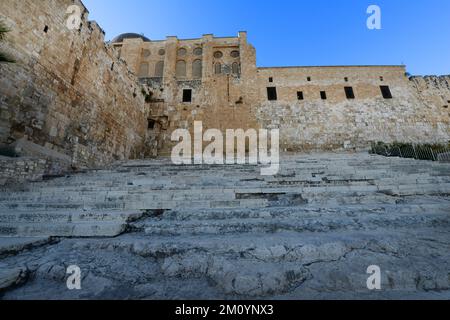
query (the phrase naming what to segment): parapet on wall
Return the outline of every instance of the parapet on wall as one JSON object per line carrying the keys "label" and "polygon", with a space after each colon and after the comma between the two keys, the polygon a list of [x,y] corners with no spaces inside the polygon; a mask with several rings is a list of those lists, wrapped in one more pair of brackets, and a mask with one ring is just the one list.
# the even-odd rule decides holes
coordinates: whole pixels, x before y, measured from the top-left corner
{"label": "parapet on wall", "polygon": [[[1,49],[17,59],[17,64],[0,64],[0,143],[8,144],[25,137],[35,143],[71,156],[75,165],[82,166],[100,166],[114,160],[138,157],[144,154],[147,131],[147,120],[144,96],[136,78],[129,70],[125,62],[117,58],[117,52],[104,43],[104,33],[96,23],[87,21],[88,12],[79,0],[48,0],[44,1],[24,0],[0,1],[0,17],[12,31],[7,34],[7,40]],[[82,25],[79,30],[69,30],[66,25],[68,6],[77,4],[83,10]]]}

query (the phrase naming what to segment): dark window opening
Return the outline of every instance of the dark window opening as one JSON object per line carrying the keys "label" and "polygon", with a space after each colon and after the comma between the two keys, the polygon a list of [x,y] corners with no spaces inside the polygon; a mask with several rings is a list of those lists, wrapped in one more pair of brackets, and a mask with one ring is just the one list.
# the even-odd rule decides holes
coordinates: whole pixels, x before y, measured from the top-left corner
{"label": "dark window opening", "polygon": [[321,91],[320,93],[321,97],[322,100],[326,100],[327,98],[326,92],[325,91]]}
{"label": "dark window opening", "polygon": [[443,108],[446,109],[448,108],[448,105],[444,105]]}
{"label": "dark window opening", "polygon": [[345,87],[345,92],[347,99],[355,99],[354,91],[352,87]]}
{"label": "dark window opening", "polygon": [[216,63],[215,66],[215,74],[221,74],[222,72],[222,65],[220,63]]}
{"label": "dark window opening", "polygon": [[236,62],[235,61],[232,65],[232,73],[236,75],[239,75],[239,64]]}
{"label": "dark window opening", "polygon": [[44,33],[47,33],[49,29],[50,28],[46,25],[44,28]]}
{"label": "dark window opening", "polygon": [[345,82],[348,82],[348,77],[346,77],[344,78]]}
{"label": "dark window opening", "polygon": [[384,81],[384,77],[382,76],[380,76],[380,81],[384,82],[382,81]]}
{"label": "dark window opening", "polygon": [[156,122],[156,121],[152,119],[148,119],[148,129],[153,130],[155,128]]}
{"label": "dark window opening", "polygon": [[311,81],[311,77],[307,77],[307,81]]}
{"label": "dark window opening", "polygon": [[267,90],[268,99],[269,101],[273,101],[277,100],[277,92],[276,87],[268,87]]}
{"label": "dark window opening", "polygon": [[299,91],[298,93],[297,91],[297,99],[300,100],[304,100],[304,97],[303,92]]}
{"label": "dark window opening", "polygon": [[271,82],[273,82],[273,77],[269,77],[269,82],[273,83]]}
{"label": "dark window opening", "polygon": [[380,89],[384,99],[391,99],[393,98],[389,86],[380,86]]}
{"label": "dark window opening", "polygon": [[111,66],[111,71],[115,70],[114,69],[114,61]]}
{"label": "dark window opening", "polygon": [[184,89],[183,92],[183,102],[192,102],[192,90],[190,89]]}

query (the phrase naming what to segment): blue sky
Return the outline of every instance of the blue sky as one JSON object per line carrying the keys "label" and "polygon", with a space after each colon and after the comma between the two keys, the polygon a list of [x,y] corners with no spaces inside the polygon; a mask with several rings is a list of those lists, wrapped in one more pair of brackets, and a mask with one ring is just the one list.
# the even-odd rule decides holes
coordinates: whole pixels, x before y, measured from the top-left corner
{"label": "blue sky", "polygon": [[[257,66],[353,65],[406,64],[409,73],[417,75],[450,74],[450,0],[279,0],[275,1],[263,0],[229,0],[225,1],[207,0],[82,0],[90,12],[90,19],[98,22],[104,29],[108,40],[121,33],[130,32],[141,33],[153,40],[164,39],[168,35],[175,35],[181,38],[197,38],[206,33],[212,33],[217,36],[235,36],[239,30],[246,30],[250,41],[257,49]],[[380,5],[382,12],[382,30],[370,30],[366,28],[367,7],[372,4]]]}

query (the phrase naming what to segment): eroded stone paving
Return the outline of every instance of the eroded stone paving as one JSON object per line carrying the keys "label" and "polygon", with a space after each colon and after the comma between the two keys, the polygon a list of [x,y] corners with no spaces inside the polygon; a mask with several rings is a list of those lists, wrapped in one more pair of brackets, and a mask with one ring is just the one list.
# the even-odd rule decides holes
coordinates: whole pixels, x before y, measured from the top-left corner
{"label": "eroded stone paving", "polygon": [[[280,175],[264,178],[257,167],[240,165],[228,166],[175,166],[167,159],[126,162],[110,170],[92,171],[3,190],[0,195],[0,290],[2,299],[132,298],[137,299],[235,299],[258,298],[277,299],[396,298],[450,299],[450,164],[349,153],[345,154],[290,154],[282,156]],[[82,272],[82,290],[68,290],[66,286],[66,268],[71,265],[78,265]],[[367,289],[367,268],[371,265],[379,265],[382,273],[382,289],[374,292]]]}

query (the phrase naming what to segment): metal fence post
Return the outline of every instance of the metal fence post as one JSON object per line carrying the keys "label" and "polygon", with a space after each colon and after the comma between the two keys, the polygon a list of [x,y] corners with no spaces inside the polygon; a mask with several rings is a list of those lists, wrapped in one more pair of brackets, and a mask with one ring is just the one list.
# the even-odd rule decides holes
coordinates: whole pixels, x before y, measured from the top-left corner
{"label": "metal fence post", "polygon": [[430,148],[433,160],[433,161],[437,161],[437,157],[436,157],[432,148]]}

